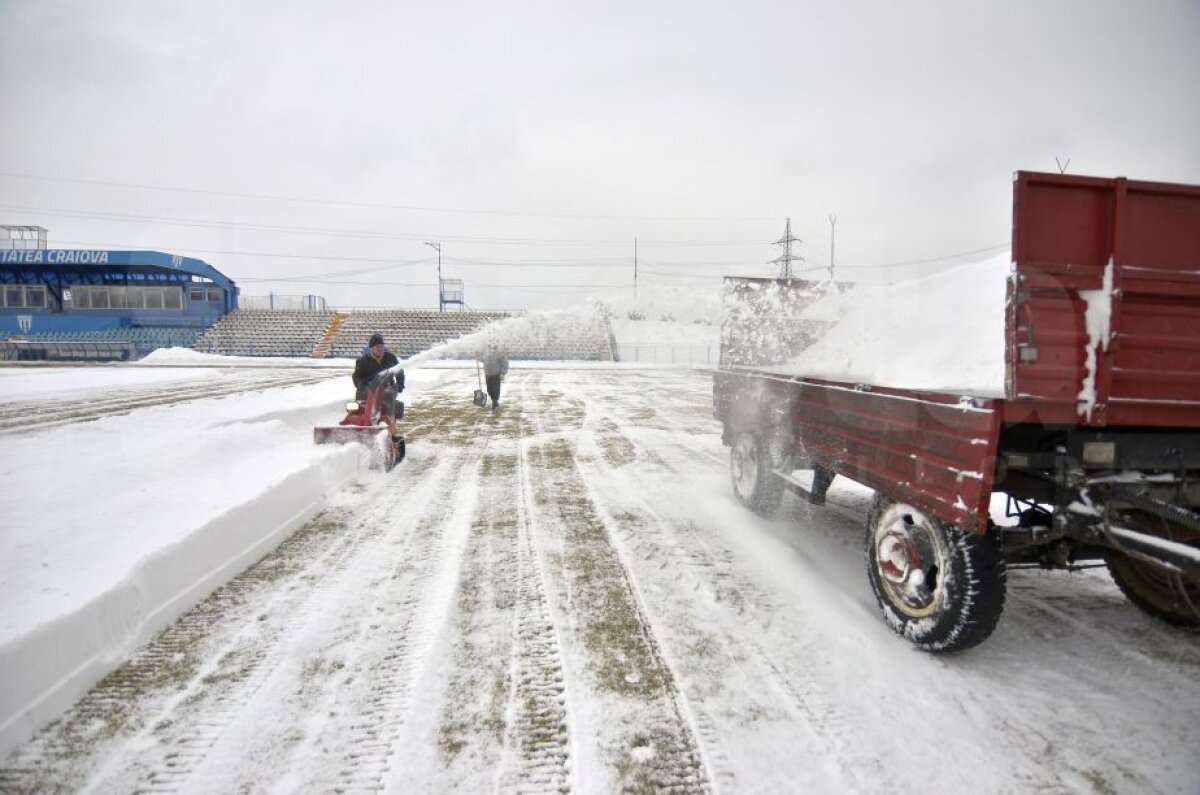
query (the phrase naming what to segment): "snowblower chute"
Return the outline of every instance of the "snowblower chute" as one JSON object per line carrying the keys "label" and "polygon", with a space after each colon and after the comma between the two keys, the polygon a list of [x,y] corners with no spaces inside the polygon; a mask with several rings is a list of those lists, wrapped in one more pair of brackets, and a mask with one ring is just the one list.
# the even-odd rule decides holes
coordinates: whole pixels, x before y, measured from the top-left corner
{"label": "snowblower chute", "polygon": [[393,374],[383,372],[368,385],[365,400],[355,400],[346,404],[347,413],[338,426],[324,426],[314,428],[314,442],[318,444],[357,442],[368,446],[372,449],[371,468],[389,471],[405,457],[406,445],[404,437],[397,432],[397,421],[403,417],[404,403],[396,399],[397,391]]}

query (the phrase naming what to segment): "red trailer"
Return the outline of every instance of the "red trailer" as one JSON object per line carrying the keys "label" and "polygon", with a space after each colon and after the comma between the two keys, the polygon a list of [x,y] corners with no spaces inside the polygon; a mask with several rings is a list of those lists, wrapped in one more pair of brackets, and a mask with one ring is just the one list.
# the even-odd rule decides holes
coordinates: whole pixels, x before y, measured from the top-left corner
{"label": "red trailer", "polygon": [[[979,644],[993,631],[1003,607],[1008,566],[1062,568],[1105,564],[1128,599],[1152,615],[1183,627],[1200,628],[1200,288],[1200,186],[1018,172],[1014,180],[1013,269],[1007,288],[1005,395],[962,395],[780,375],[766,365],[723,364],[714,377],[714,408],[729,447],[732,484],[737,497],[756,513],[773,513],[788,489],[820,505],[833,479],[841,474],[878,492],[865,529],[868,575],[885,618],[896,631],[929,651],[953,651]],[[1018,523],[1000,529],[988,517],[993,492],[1007,494]],[[794,473],[811,469],[811,484]]]}

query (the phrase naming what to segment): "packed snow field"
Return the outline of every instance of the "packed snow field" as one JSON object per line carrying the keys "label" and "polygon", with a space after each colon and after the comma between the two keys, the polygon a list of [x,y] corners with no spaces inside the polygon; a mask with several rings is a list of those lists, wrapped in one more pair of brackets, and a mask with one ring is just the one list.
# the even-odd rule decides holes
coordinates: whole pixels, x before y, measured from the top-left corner
{"label": "packed snow field", "polygon": [[[52,401],[109,406],[93,420],[5,433],[0,516],[0,791],[412,791],[955,792],[1200,792],[1200,640],[1144,616],[1124,600],[1105,573],[1010,572],[1006,613],[992,639],[972,651],[942,658],[915,651],[879,619],[863,566],[862,528],[870,494],[850,483],[835,484],[828,509],[788,500],[776,520],[761,519],[735,503],[711,402],[711,375],[703,370],[513,364],[497,413],[472,407],[475,371],[457,366],[408,371],[407,459],[389,475],[369,470],[365,448],[312,445],[311,426],[336,421],[349,389],[348,370],[309,370],[289,365],[194,367],[0,369],[0,405]],[[121,400],[157,387],[174,395],[168,405]]]}

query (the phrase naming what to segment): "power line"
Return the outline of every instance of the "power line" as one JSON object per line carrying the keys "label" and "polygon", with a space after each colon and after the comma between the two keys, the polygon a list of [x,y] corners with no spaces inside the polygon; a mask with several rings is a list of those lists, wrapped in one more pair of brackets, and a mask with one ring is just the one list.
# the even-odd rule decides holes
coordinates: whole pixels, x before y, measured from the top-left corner
{"label": "power line", "polygon": [[390,267],[406,267],[435,261],[434,256],[415,260],[401,261],[394,258],[353,257],[317,254],[302,254],[203,249],[186,246],[153,246],[118,243],[103,243],[92,241],[64,240],[60,242],[86,247],[100,247],[112,250],[141,250],[146,251],[167,249],[174,251],[235,256],[243,256],[328,261],[341,261],[386,263]]}
{"label": "power line", "polygon": [[[251,257],[277,258],[324,261],[372,262],[381,264],[380,270],[424,264],[436,261],[434,256],[413,260],[399,260],[392,258],[355,257],[319,254],[302,254],[256,251],[220,250],[177,246],[137,245],[126,243],[64,240],[59,242],[84,247],[101,247],[114,250],[167,250],[193,253]],[[619,268],[628,266],[624,258],[602,258],[583,260],[495,260],[447,257],[444,261],[468,267],[561,268]],[[746,265],[746,260],[718,261],[669,263],[685,266],[714,267],[737,267]]]}
{"label": "power line", "polygon": [[556,213],[542,213],[485,209],[448,208],[304,197],[158,185],[120,181],[59,177],[0,171],[2,177],[40,181],[127,188],[165,192],[174,192],[233,198],[246,198],[328,206],[333,205],[377,209],[387,209],[414,212],[481,215],[562,219],[679,222],[763,222],[772,219],[756,217],[687,217],[599,215]]}
{"label": "power line", "polygon": [[[11,211],[40,213],[46,215],[85,219],[200,228],[318,236],[342,237],[420,242],[433,235],[407,234],[368,230],[347,230],[297,226],[189,219],[96,211],[88,211],[12,205],[0,205],[0,209]],[[565,238],[519,238],[476,236],[457,236],[435,235],[441,239],[463,244],[625,247],[628,242],[616,240]],[[654,247],[695,247],[718,246],[748,247],[762,245],[761,241],[664,240],[645,244]]]}
{"label": "power line", "polygon": [[593,260],[549,260],[531,261],[527,260],[515,261],[475,259],[454,257],[447,257],[444,261],[472,267],[531,268],[619,268],[628,267],[628,263],[623,261],[614,262],[612,258],[601,258]]}
{"label": "power line", "polygon": [[899,267],[932,263],[1000,250],[1008,248],[1010,244],[1006,242],[983,248],[930,258],[898,262],[871,264],[856,264],[839,266],[840,268],[865,269]]}

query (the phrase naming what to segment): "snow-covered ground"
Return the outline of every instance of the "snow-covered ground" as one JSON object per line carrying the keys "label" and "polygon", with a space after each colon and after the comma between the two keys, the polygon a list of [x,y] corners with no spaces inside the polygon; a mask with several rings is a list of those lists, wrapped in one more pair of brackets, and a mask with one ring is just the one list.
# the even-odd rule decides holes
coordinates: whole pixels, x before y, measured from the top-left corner
{"label": "snow-covered ground", "polygon": [[[98,419],[3,435],[0,521],[0,791],[54,790],[292,791],[611,791],[667,788],[700,792],[1200,792],[1200,640],[1139,614],[1102,573],[1011,572],[1006,613],[993,637],[975,650],[943,658],[915,651],[880,620],[864,571],[861,527],[870,495],[852,484],[836,484],[826,510],[789,500],[776,521],[758,518],[735,503],[711,403],[711,377],[701,370],[513,365],[499,413],[471,406],[476,373],[453,365],[408,370],[408,458],[390,475],[369,471],[363,449],[312,445],[311,426],[336,421],[350,385],[346,370],[199,360],[167,366],[0,369],[0,409],[103,406]],[[162,406],[143,399],[156,386],[174,402]]]}

